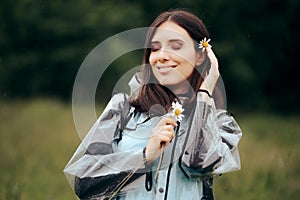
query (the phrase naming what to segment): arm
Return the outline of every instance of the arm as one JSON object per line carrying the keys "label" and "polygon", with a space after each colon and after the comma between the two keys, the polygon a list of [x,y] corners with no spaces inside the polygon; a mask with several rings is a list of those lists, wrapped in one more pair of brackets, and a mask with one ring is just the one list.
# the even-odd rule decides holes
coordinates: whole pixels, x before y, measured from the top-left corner
{"label": "arm", "polygon": [[215,174],[219,174],[240,169],[240,160],[238,152],[238,143],[242,135],[241,130],[232,116],[226,110],[216,110],[214,104],[213,99],[207,96],[207,94],[200,92],[202,93],[198,93],[196,106],[193,120],[191,123],[189,132],[190,132],[189,138],[181,160],[181,166],[185,174],[191,178],[198,177],[203,178]]}
{"label": "arm", "polygon": [[[133,152],[122,152],[114,153],[114,149],[118,135],[114,134],[119,130],[122,116],[122,112],[127,101],[123,94],[118,94],[113,96],[111,100],[101,115],[82,142],[65,168],[64,171],[71,185],[74,189],[77,195],[81,198],[88,198],[108,195],[114,192],[124,178],[133,170],[142,163],[144,159],[142,150]],[[140,174],[134,176],[131,180],[137,178],[142,175]]]}
{"label": "arm", "polygon": [[211,48],[207,47],[206,50],[211,66],[209,71],[199,89],[203,92],[198,92],[196,106],[194,110],[194,116],[188,131],[190,135],[181,160],[181,168],[186,175],[190,177],[200,177],[204,178],[213,174],[219,174],[240,169],[240,160],[238,150],[238,143],[242,135],[241,130],[232,116],[225,110],[217,110],[214,101],[211,97],[220,74],[218,68],[218,61]]}

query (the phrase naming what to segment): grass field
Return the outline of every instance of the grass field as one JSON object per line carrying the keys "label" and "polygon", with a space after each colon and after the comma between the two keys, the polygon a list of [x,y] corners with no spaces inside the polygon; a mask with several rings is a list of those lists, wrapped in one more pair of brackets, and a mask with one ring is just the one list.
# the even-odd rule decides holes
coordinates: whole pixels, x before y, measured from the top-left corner
{"label": "grass field", "polygon": [[[18,102],[8,103],[0,102],[0,200],[67,200],[76,199],[62,171],[78,145],[80,141],[75,129],[72,116],[71,105],[49,100],[37,100],[25,102]],[[220,200],[239,199],[244,200],[297,199],[300,194],[300,154],[299,150],[300,138],[300,116],[290,117],[259,113],[252,114],[243,113],[236,117],[244,133],[239,147],[242,163],[242,170],[215,178],[215,197]]]}

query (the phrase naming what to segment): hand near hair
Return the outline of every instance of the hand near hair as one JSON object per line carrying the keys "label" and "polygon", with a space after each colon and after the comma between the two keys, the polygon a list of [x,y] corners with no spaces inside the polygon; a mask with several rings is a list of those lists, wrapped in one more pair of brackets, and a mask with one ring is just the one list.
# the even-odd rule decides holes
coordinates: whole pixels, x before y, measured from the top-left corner
{"label": "hand near hair", "polygon": [[214,53],[211,48],[212,47],[207,47],[206,49],[208,58],[209,58],[211,64],[210,69],[208,73],[204,78],[204,80],[200,87],[200,89],[206,90],[207,91],[212,95],[214,89],[217,81],[220,75],[218,67],[218,61]]}

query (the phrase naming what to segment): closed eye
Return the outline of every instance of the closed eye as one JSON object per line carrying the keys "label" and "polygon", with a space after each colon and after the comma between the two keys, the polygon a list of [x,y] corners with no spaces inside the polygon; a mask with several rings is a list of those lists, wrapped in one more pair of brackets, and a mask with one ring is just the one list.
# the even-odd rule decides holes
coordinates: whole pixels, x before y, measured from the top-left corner
{"label": "closed eye", "polygon": [[177,50],[181,49],[183,45],[183,41],[179,40],[170,40],[169,43],[170,47],[175,50]]}
{"label": "closed eye", "polygon": [[151,45],[151,52],[154,52],[159,50],[160,48],[161,50],[161,44],[158,42],[152,42]]}

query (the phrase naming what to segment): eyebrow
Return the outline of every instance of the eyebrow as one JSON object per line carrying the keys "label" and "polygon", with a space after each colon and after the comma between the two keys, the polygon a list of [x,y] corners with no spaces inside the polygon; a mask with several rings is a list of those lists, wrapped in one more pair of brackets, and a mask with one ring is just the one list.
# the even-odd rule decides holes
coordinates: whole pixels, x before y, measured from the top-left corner
{"label": "eyebrow", "polygon": [[184,43],[184,41],[180,39],[170,39],[169,42],[179,42],[177,41]]}
{"label": "eyebrow", "polygon": [[[184,41],[180,39],[172,39],[168,40],[168,43],[176,42],[180,42],[184,43]],[[156,43],[162,43],[159,41],[151,41],[151,44]]]}

